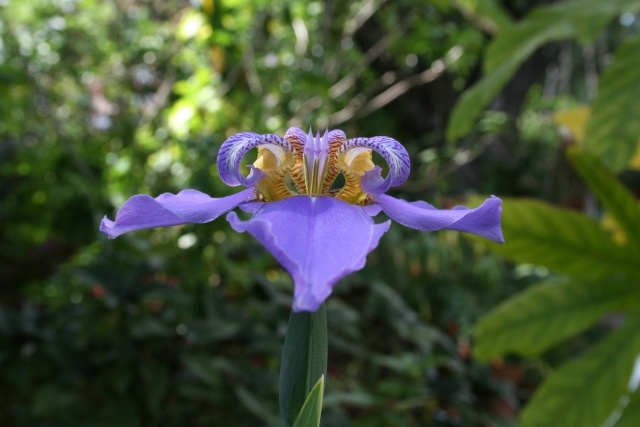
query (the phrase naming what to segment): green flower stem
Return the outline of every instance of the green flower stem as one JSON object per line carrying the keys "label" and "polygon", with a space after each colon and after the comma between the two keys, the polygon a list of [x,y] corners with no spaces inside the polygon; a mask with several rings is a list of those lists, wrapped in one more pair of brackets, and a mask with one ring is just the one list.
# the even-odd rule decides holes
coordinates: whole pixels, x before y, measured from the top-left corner
{"label": "green flower stem", "polygon": [[292,427],[308,395],[322,376],[326,375],[327,361],[327,333],[326,312],[324,304],[315,312],[311,313],[307,312],[291,313],[285,338],[280,375],[280,410],[282,419],[287,427]]}

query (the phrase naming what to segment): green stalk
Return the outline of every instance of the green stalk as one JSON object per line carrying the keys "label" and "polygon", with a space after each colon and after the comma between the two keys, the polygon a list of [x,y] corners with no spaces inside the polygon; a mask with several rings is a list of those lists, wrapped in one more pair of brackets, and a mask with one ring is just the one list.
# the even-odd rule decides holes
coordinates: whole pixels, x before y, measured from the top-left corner
{"label": "green stalk", "polygon": [[296,313],[292,312],[289,321],[283,349],[280,377],[280,413],[286,427],[293,427],[297,417],[307,397],[313,388],[323,375],[326,375],[327,361],[327,335],[326,312],[324,303],[315,313],[306,312]]}

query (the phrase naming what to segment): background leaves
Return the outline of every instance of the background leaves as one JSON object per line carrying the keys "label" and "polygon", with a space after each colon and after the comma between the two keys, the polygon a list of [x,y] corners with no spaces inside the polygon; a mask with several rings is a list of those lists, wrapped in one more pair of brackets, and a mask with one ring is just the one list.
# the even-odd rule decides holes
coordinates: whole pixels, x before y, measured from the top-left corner
{"label": "background leaves", "polygon": [[551,281],[535,284],[498,307],[478,322],[476,330],[477,344],[474,348],[474,354],[479,358],[490,360],[505,354],[514,352],[524,356],[532,356],[537,355],[563,340],[584,330],[602,318],[605,314],[628,308],[629,304],[640,296],[640,291],[634,282],[623,281],[613,282],[593,282],[577,283],[570,281]]}
{"label": "background leaves", "polygon": [[[562,374],[552,383],[569,385],[562,377],[563,364],[606,343],[619,314],[634,304],[637,272],[630,270],[637,255],[637,177],[633,170],[614,177],[623,159],[631,157],[636,118],[628,72],[636,61],[638,1],[468,1],[338,2],[144,1],[0,2],[0,364],[0,423],[14,426],[278,425],[278,374],[290,304],[291,280],[257,242],[232,232],[224,221],[136,233],[109,242],[96,231],[101,218],[114,212],[131,194],[197,189],[219,197],[234,192],[219,181],[215,167],[216,150],[228,135],[241,131],[284,133],[288,126],[341,128],[350,136],[390,135],[404,143],[412,157],[412,177],[392,195],[445,207],[459,205],[468,194],[495,194],[504,198],[506,246],[484,246],[464,240],[456,233],[416,233],[394,225],[371,255],[366,268],[337,285],[327,307],[329,354],[323,426],[514,425],[535,389],[559,393],[563,387],[544,388],[544,378]],[[552,119],[559,111],[587,107],[594,101],[582,152],[565,157],[565,146],[582,139],[558,130]],[[630,354],[623,351],[610,371],[617,388],[627,373]],[[632,399],[618,422],[631,423],[637,395],[621,395]],[[523,294],[489,315],[491,308],[524,289]],[[447,132],[458,144],[446,144]]]}
{"label": "background leaves", "polygon": [[[447,131],[448,140],[453,141],[469,132],[481,113],[515,73],[518,67],[540,47],[550,42],[570,38],[575,38],[582,42],[587,42],[593,39],[611,19],[625,12],[632,12],[640,8],[640,2],[633,0],[618,0],[604,3],[594,0],[564,1],[548,7],[540,7],[531,12],[524,20],[500,33],[489,46],[484,61],[485,76],[473,87],[466,91],[454,110]],[[625,67],[621,63],[620,68]]]}
{"label": "background leaves", "polygon": [[618,50],[614,62],[601,77],[598,95],[593,105],[593,119],[588,122],[586,133],[585,148],[602,161],[604,165],[615,171],[620,171],[627,167],[638,147],[640,127],[636,121],[627,119],[626,111],[634,111],[638,109],[640,86],[634,76],[639,64],[637,52],[640,47],[640,34],[625,41]]}
{"label": "background leaves", "polygon": [[544,266],[552,270],[569,275],[577,279],[588,281],[611,278],[623,274],[639,277],[635,268],[638,252],[632,248],[617,244],[613,241],[611,233],[607,232],[600,223],[583,215],[567,209],[561,209],[539,201],[505,199],[503,206],[503,231],[508,245],[488,244],[493,251],[515,261]]}

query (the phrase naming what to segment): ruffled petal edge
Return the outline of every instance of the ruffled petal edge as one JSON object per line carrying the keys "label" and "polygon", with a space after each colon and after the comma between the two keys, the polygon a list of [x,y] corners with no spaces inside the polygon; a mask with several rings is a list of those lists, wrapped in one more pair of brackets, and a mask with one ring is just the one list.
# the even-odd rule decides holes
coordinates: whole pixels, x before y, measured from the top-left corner
{"label": "ruffled petal edge", "polygon": [[239,232],[248,232],[258,239],[265,247],[292,276],[294,283],[294,311],[315,311],[330,295],[335,284],[347,275],[364,267],[367,255],[377,246],[380,238],[390,228],[390,220],[376,225],[361,207],[327,197],[299,196],[265,204],[247,221],[240,220],[234,211],[226,216],[233,229]]}
{"label": "ruffled petal edge", "polygon": [[127,232],[151,228],[180,225],[188,223],[204,223],[212,221],[224,213],[243,203],[254,201],[256,197],[255,188],[250,188],[224,198],[213,198],[199,191],[191,189],[184,190],[177,194],[165,193],[155,198],[147,195],[136,195],[127,200],[117,213],[115,221],[111,221],[105,216],[100,225],[100,230],[113,239]]}

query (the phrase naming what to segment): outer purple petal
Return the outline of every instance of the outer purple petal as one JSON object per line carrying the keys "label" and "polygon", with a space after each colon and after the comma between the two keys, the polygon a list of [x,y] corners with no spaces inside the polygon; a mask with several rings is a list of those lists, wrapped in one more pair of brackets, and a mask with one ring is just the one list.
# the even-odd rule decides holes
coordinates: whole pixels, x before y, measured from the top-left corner
{"label": "outer purple petal", "polygon": [[187,223],[203,223],[211,221],[226,212],[241,204],[255,199],[255,188],[249,188],[233,195],[221,198],[213,198],[199,191],[190,189],[184,190],[177,194],[164,193],[156,198],[146,195],[136,195],[127,200],[117,213],[115,222],[104,216],[99,229],[111,238],[115,238],[124,233],[142,229],[158,227],[179,225]]}
{"label": "outer purple petal", "polygon": [[238,233],[248,231],[264,245],[292,276],[295,285],[293,311],[315,311],[330,294],[334,285],[345,276],[364,267],[367,254],[376,247],[380,238],[389,229],[390,221],[376,225],[361,207],[327,197],[297,196],[265,204],[249,221],[241,221],[234,212],[228,214],[227,219]]}
{"label": "outer purple petal", "polygon": [[385,195],[378,195],[375,200],[389,217],[401,224],[411,228],[427,231],[433,231],[443,229],[448,229],[472,233],[500,243],[504,243],[500,222],[501,214],[501,199],[494,196],[489,198],[479,207],[472,209],[462,206],[458,206],[450,210],[439,210],[425,202],[417,202],[411,203]]}

